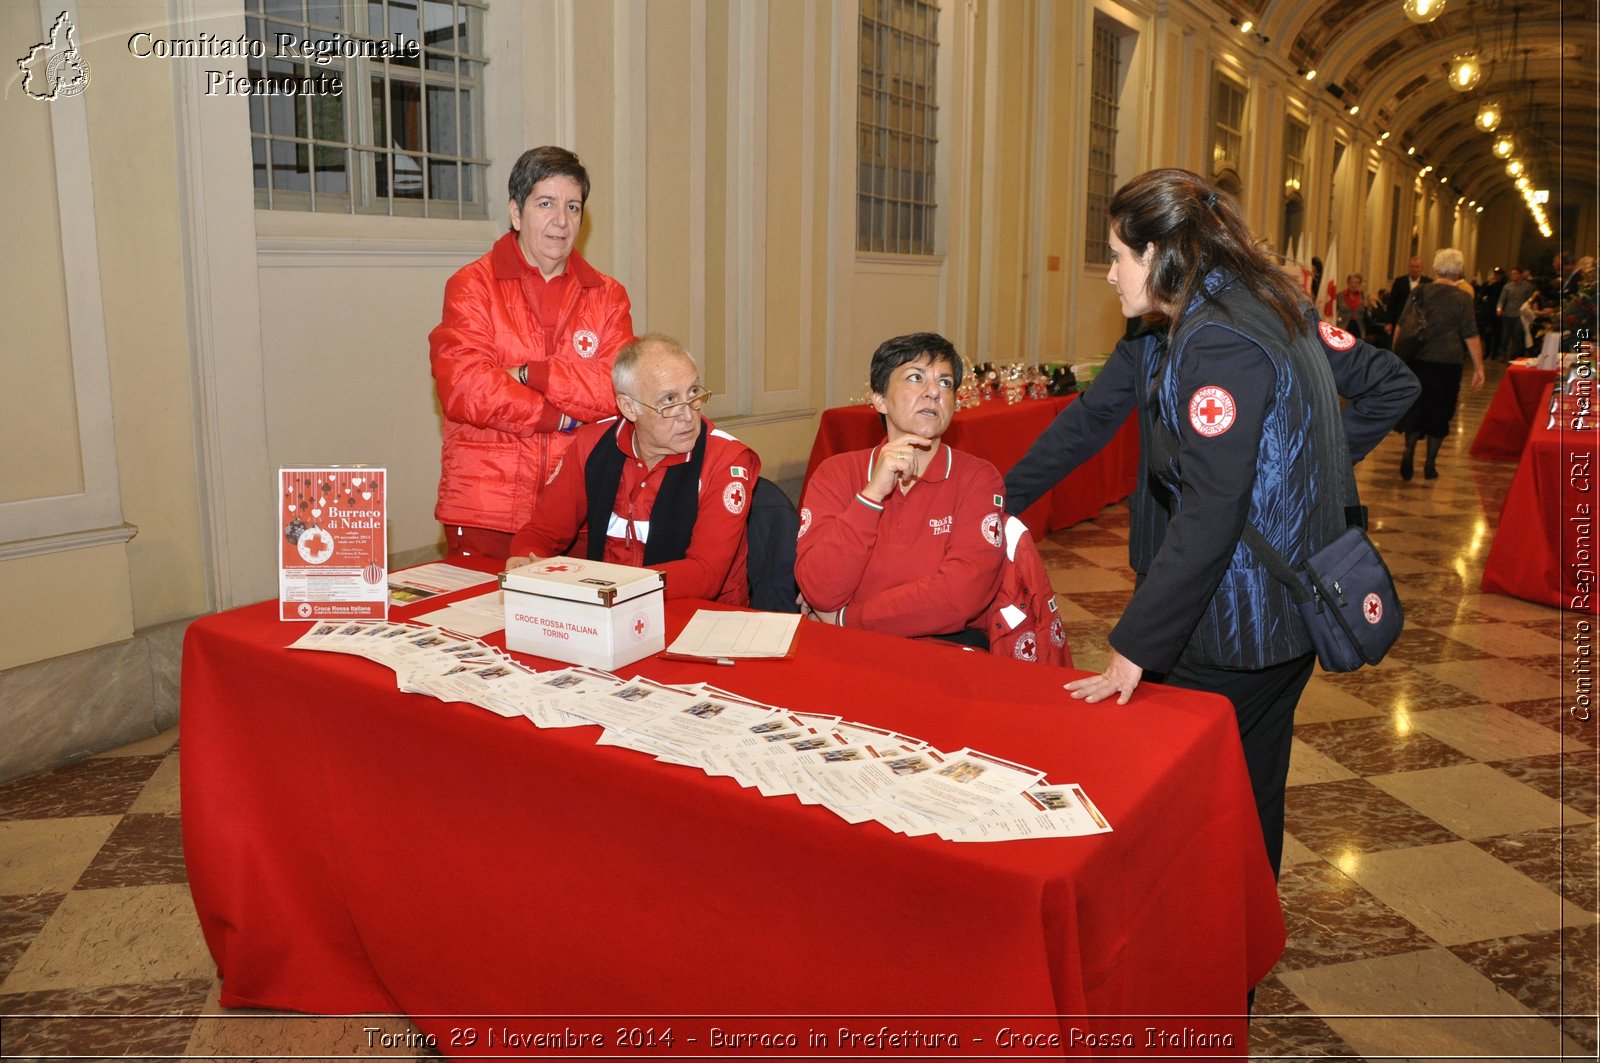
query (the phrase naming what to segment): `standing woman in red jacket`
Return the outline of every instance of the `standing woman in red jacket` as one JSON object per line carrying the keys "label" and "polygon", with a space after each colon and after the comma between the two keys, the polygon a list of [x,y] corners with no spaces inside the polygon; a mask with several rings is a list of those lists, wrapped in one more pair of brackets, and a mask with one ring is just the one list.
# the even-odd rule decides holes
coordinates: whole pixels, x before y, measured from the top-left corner
{"label": "standing woman in red jacket", "polygon": [[510,230],[483,257],[461,269],[446,284],[442,321],[430,334],[430,363],[444,417],[440,480],[435,515],[444,526],[448,551],[507,558],[512,535],[530,520],[545,484],[557,470],[576,426],[616,414],[610,371],[618,351],[634,338],[628,295],[620,282],[595,270],[575,250],[591,182],[576,154],[549,145],[526,151],[514,165],[508,182]]}

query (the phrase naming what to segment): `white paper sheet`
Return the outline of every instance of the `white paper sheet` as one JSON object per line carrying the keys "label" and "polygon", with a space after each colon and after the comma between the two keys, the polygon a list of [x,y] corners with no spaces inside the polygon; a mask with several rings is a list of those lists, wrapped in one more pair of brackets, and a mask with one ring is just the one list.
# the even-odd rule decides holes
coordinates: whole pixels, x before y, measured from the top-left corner
{"label": "white paper sheet", "polygon": [[672,654],[718,660],[780,658],[789,654],[801,617],[797,614],[719,611],[699,609],[665,652]]}

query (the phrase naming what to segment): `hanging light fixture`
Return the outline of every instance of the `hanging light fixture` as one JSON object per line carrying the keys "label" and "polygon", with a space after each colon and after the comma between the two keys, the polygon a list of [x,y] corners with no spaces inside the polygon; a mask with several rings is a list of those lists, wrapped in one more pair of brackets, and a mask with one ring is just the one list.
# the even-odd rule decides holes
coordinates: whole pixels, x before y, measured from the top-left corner
{"label": "hanging light fixture", "polygon": [[1475,19],[1475,0],[1468,0],[1468,19],[1474,41],[1473,46],[1453,55],[1450,61],[1450,87],[1459,92],[1467,92],[1477,87],[1483,76],[1481,57],[1481,41]]}
{"label": "hanging light fixture", "polygon": [[1508,132],[1499,134],[1490,150],[1495,157],[1503,160],[1508,159],[1516,152],[1516,139]]}
{"label": "hanging light fixture", "polygon": [[1446,0],[1404,0],[1403,11],[1406,17],[1413,22],[1419,24],[1431,23],[1443,13],[1446,5]]}
{"label": "hanging light fixture", "polygon": [[[1521,4],[1513,6],[1513,23],[1511,31],[1509,50],[1502,48],[1497,24],[1494,54],[1491,58],[1487,89],[1492,90],[1494,84],[1496,68],[1502,58],[1508,61],[1514,56],[1519,40]],[[1480,102],[1474,120],[1475,127],[1481,132],[1492,133],[1498,129],[1503,118],[1505,109],[1500,99],[1492,95],[1487,95]]]}
{"label": "hanging light fixture", "polygon": [[1493,132],[1499,127],[1502,117],[1501,106],[1498,100],[1490,98],[1481,102],[1475,117],[1475,127],[1482,132],[1489,133]]}
{"label": "hanging light fixture", "polygon": [[1468,92],[1477,86],[1483,77],[1478,51],[1468,51],[1452,56],[1450,67],[1450,87],[1459,92]]}
{"label": "hanging light fixture", "polygon": [[1525,171],[1524,165],[1520,160],[1512,159],[1507,165],[1505,169],[1508,176],[1515,178],[1522,176]]}

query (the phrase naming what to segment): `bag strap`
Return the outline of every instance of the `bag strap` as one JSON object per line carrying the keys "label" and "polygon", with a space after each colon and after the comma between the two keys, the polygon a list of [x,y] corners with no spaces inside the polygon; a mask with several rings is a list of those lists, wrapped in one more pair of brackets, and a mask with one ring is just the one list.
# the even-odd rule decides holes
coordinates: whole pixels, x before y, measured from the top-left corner
{"label": "bag strap", "polygon": [[1241,540],[1264,565],[1273,576],[1289,590],[1292,598],[1298,603],[1310,601],[1314,596],[1281,555],[1266,539],[1252,523],[1246,523],[1241,534]]}

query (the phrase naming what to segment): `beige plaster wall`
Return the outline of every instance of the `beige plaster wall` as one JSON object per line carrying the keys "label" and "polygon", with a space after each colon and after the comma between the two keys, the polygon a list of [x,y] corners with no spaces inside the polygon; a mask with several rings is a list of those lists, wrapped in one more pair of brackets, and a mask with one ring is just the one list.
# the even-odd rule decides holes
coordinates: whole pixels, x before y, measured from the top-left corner
{"label": "beige plaster wall", "polygon": [[140,529],[126,548],[135,629],[192,616],[208,608],[200,535],[189,338],[185,316],[184,269],[170,70],[166,64],[135,60],[125,47],[129,33],[164,25],[168,6],[161,0],[87,0],[78,6],[82,24],[100,28],[81,43],[97,79],[85,93],[95,177],[97,227],[123,518]]}
{"label": "beige plaster wall", "polygon": [[[97,269],[105,334],[104,364],[91,366],[109,380],[122,519],[139,529],[132,542],[12,558],[0,563],[8,606],[0,620],[0,669],[129,637],[133,629],[195,614],[207,608],[200,547],[176,180],[171,85],[165,69],[142,67],[126,54],[124,29],[163,25],[164,3],[87,1],[77,9],[78,43],[91,69],[91,84],[78,98],[48,102],[27,99],[12,77],[0,105],[8,161],[0,169],[0,195],[14,252],[0,268],[6,355],[0,389],[0,445],[15,461],[0,494],[8,502],[82,490],[80,431],[73,400],[72,339],[66,327],[66,292],[60,232],[62,211],[92,212],[98,249]],[[49,123],[53,107],[78,107],[86,114],[93,195],[90,202],[59,203]],[[0,31],[7,54],[21,55],[46,35],[37,5],[7,5]]]}
{"label": "beige plaster wall", "polygon": [[[0,481],[0,503],[81,491],[83,485],[69,334],[50,105],[25,97],[14,76],[0,104],[0,133],[8,158],[0,168],[0,203],[4,204],[5,229],[12,252],[0,260],[0,322],[4,323],[4,354],[0,358],[0,452],[22,458],[8,462]],[[9,11],[3,39],[7,48],[21,55],[39,33],[36,9],[30,22]]]}

